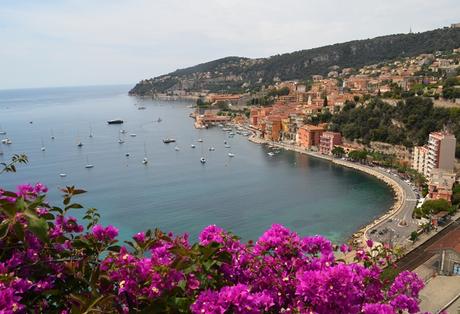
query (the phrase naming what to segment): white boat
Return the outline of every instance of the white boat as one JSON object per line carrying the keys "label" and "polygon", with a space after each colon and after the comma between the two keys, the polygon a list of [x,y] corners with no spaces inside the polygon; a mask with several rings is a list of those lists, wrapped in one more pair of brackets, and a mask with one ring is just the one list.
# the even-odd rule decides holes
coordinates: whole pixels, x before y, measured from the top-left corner
{"label": "white boat", "polygon": [[194,148],[197,147],[193,144],[191,144],[191,148]]}
{"label": "white boat", "polygon": [[0,127],[0,135],[6,135],[7,133],[7,132],[3,130],[1,126]]}
{"label": "white boat", "polygon": [[4,144],[8,144],[6,145],[12,144],[12,141],[8,138],[4,138],[6,139],[2,139],[1,142]]}
{"label": "white boat", "polygon": [[201,138],[196,141],[202,143],[203,141]]}
{"label": "white boat", "polygon": [[68,175],[65,173],[60,173],[59,176],[61,177],[65,177]]}
{"label": "white boat", "polygon": [[176,146],[173,148],[177,151],[179,151],[181,149],[177,146]]}
{"label": "white boat", "polygon": [[95,166],[89,163],[88,157],[86,157],[87,164],[86,162],[85,168],[89,169],[94,167]]}
{"label": "white boat", "polygon": [[228,132],[232,131],[232,128],[231,128],[226,127],[222,128],[222,130]]}
{"label": "white boat", "polygon": [[276,155],[272,152],[271,152],[266,153],[270,156],[273,156]]}
{"label": "white boat", "polygon": [[148,161],[146,147],[146,145],[144,141],[144,157],[142,161],[143,164],[146,165],[147,165]]}
{"label": "white boat", "polygon": [[124,134],[128,132],[127,131],[123,129],[122,130],[121,128],[120,133]]}
{"label": "white boat", "polygon": [[138,110],[144,110],[147,108],[144,106],[140,106],[139,105]]}
{"label": "white boat", "polygon": [[130,156],[130,153],[125,153],[125,156],[128,157]]}
{"label": "white boat", "polygon": [[201,156],[200,161],[202,164],[206,163],[206,160],[203,156],[202,158]]}
{"label": "white boat", "polygon": [[45,151],[46,149],[42,138],[41,140],[41,151]]}
{"label": "white boat", "polygon": [[230,148],[232,147],[228,144],[225,144],[225,148]]}
{"label": "white boat", "polygon": [[234,132],[230,132],[229,134],[230,136],[234,136],[236,134]]}
{"label": "white boat", "polygon": [[215,148],[213,147],[209,147],[209,151],[215,151]]}
{"label": "white boat", "polygon": [[234,154],[230,152],[228,153],[228,157],[235,157],[235,154]]}
{"label": "white boat", "polygon": [[136,137],[137,135],[135,133],[131,133],[130,136],[132,137]]}
{"label": "white boat", "polygon": [[55,138],[53,129],[51,129],[51,139],[54,140]]}
{"label": "white boat", "polygon": [[79,148],[83,146],[83,143],[81,141],[77,144],[77,148],[78,146]]}
{"label": "white boat", "polygon": [[121,139],[120,135],[118,138],[118,142],[119,144],[123,144],[125,142],[123,141],[125,140]]}

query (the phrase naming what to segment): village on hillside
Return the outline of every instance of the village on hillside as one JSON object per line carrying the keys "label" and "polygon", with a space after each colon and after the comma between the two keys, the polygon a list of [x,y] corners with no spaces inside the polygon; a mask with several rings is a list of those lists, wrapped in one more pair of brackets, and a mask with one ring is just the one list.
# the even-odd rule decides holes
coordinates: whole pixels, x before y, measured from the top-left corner
{"label": "village on hillside", "polygon": [[442,199],[452,203],[453,188],[457,175],[455,171],[459,171],[455,156],[457,149],[456,138],[448,128],[434,130],[424,140],[426,145],[410,147],[379,141],[369,141],[365,143],[359,139],[349,139],[338,131],[331,130],[331,125],[325,117],[337,115],[345,108],[352,106],[365,106],[372,99],[378,98],[393,106],[398,106],[399,101],[415,96],[421,96],[434,102],[434,107],[453,108],[460,108],[460,48],[449,51],[425,54],[367,66],[359,69],[332,67],[326,77],[314,74],[309,80],[279,82],[260,91],[243,94],[219,94],[200,91],[195,112],[191,116],[195,118],[195,127],[204,128],[214,124],[232,123],[250,128],[258,138],[270,143],[283,143],[324,155],[350,158],[363,161],[362,154],[365,153],[365,160],[375,164],[382,164],[398,169],[401,175],[418,182],[420,189],[423,185],[427,199]]}

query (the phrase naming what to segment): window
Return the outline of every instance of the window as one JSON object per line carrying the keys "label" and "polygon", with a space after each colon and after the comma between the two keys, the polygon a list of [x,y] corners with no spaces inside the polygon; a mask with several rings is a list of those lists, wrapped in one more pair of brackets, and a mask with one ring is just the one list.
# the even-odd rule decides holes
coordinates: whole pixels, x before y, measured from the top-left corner
{"label": "window", "polygon": [[460,264],[456,263],[454,263],[453,270],[453,275],[460,275]]}

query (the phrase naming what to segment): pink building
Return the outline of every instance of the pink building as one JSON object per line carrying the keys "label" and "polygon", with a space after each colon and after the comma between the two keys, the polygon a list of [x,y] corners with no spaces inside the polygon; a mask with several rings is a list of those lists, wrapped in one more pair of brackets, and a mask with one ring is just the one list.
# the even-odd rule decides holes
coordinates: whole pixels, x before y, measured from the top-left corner
{"label": "pink building", "polygon": [[327,155],[331,155],[333,150],[334,146],[343,144],[342,143],[342,138],[340,133],[328,131],[323,133],[320,137],[320,141],[319,150],[321,154]]}

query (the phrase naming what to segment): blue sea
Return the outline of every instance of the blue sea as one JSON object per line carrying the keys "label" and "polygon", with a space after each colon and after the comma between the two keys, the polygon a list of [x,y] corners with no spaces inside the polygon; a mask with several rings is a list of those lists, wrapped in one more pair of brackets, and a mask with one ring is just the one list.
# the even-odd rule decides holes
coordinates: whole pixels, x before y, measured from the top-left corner
{"label": "blue sea", "polygon": [[[127,239],[140,230],[155,228],[180,234],[188,232],[194,241],[201,229],[210,224],[215,224],[231,231],[245,240],[256,239],[272,224],[280,223],[303,235],[323,234],[336,242],[345,241],[352,233],[388,209],[393,201],[393,194],[385,184],[368,175],[294,152],[282,151],[273,156],[267,155],[271,148],[249,142],[246,137],[238,135],[232,138],[218,127],[202,130],[195,129],[189,115],[193,109],[188,108],[190,101],[163,101],[128,96],[129,86],[86,87],[0,90],[0,127],[12,141],[11,145],[0,144],[4,154],[0,159],[6,162],[14,153],[26,153],[31,161],[25,166],[19,166],[17,173],[0,175],[0,186],[10,189],[21,183],[44,182],[50,189],[49,198],[50,202],[61,202],[60,188],[72,185],[89,191],[74,200],[87,206],[97,208],[102,216],[102,225],[112,224],[119,228],[121,239]],[[122,125],[107,125],[106,120],[120,118],[126,122]],[[162,138],[176,138],[177,144],[163,144]],[[82,208],[70,213],[80,218],[84,212]],[[208,162],[202,166],[199,160],[203,154]],[[145,154],[149,160],[148,165],[141,164]],[[95,165],[90,169],[84,168],[87,163]],[[224,147],[225,140],[231,145],[230,149]],[[234,158],[227,157],[229,151],[235,154]],[[76,146],[80,140],[84,145],[80,148]],[[119,132],[122,128],[128,132],[124,135]],[[138,106],[145,106],[146,110],[138,110]],[[123,144],[118,143],[119,136],[124,140]],[[67,177],[60,177],[59,173],[66,173]],[[215,147],[215,151],[207,150],[211,146]],[[200,137],[204,143],[196,142]]]}

